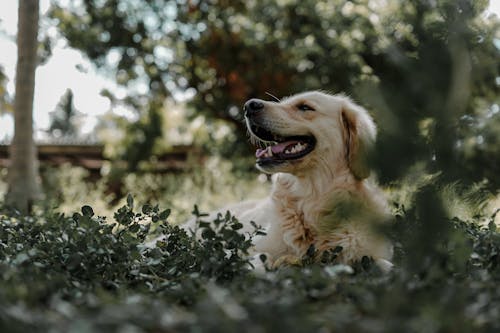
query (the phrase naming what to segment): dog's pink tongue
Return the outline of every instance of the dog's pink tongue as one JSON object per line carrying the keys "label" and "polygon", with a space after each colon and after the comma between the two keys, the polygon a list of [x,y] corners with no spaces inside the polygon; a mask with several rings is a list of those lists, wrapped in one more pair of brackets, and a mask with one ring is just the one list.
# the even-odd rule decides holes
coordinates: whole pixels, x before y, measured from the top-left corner
{"label": "dog's pink tongue", "polygon": [[[288,141],[286,142],[278,143],[278,144],[271,146],[271,151],[272,149],[273,154],[278,154],[283,152],[286,148],[287,147],[291,145],[294,145],[300,141]],[[260,158],[266,155],[268,148],[263,149],[259,148],[256,151],[256,155],[255,153],[256,158]]]}
{"label": "dog's pink tongue", "polygon": [[278,143],[278,144],[271,146],[271,147],[273,154],[282,153],[286,148],[287,147],[293,144],[293,145],[297,143],[297,141],[288,141],[286,142]]}

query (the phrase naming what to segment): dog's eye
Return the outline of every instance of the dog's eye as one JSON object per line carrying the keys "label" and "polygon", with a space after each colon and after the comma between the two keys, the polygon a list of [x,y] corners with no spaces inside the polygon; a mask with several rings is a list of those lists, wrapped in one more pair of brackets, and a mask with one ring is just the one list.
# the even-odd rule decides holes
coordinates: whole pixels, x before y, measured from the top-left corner
{"label": "dog's eye", "polygon": [[314,111],[314,108],[313,108],[308,105],[304,103],[302,103],[297,105],[297,108],[302,111]]}

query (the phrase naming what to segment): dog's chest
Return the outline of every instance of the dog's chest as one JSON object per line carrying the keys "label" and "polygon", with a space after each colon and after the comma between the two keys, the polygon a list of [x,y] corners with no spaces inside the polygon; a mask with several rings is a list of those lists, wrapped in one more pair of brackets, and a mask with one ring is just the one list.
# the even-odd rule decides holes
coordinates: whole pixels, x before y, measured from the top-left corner
{"label": "dog's chest", "polygon": [[[278,192],[273,195],[274,203],[280,218],[283,241],[287,245],[289,252],[299,257],[304,256],[311,245],[321,252],[338,246],[347,247],[357,242],[361,235],[365,233],[364,228],[346,223],[342,223],[345,219],[335,218],[337,226],[326,233],[321,227],[320,220],[326,216],[339,215],[339,213],[328,214],[326,207],[330,207],[331,201],[326,196],[316,197],[296,195],[294,196],[289,193]],[[334,205],[331,209],[336,210]]]}
{"label": "dog's chest", "polygon": [[281,227],[283,234],[283,240],[288,247],[297,255],[303,255],[312,244],[316,243],[318,237],[317,222],[319,214],[319,209],[312,207],[308,207],[308,203],[301,197],[286,195],[276,195],[273,197],[281,222]]}

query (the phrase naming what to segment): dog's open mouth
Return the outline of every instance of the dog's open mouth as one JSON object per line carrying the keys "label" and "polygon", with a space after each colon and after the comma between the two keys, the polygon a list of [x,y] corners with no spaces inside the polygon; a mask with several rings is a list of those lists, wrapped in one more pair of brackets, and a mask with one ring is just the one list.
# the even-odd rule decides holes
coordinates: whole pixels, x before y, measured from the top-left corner
{"label": "dog's open mouth", "polygon": [[314,150],[316,139],[311,135],[289,136],[285,137],[275,134],[261,127],[252,124],[250,127],[252,134],[266,147],[262,148],[258,148],[256,152],[257,163],[260,164],[279,163],[291,160],[299,159],[305,156]]}

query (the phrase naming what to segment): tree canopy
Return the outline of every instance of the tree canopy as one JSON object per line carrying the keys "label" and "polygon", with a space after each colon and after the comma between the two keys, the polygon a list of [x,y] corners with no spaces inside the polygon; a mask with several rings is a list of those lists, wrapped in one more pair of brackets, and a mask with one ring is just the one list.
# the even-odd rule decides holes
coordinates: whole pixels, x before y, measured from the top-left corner
{"label": "tree canopy", "polygon": [[52,136],[57,137],[73,136],[77,135],[78,130],[74,118],[79,112],[75,108],[73,102],[73,93],[71,89],[67,89],[63,96],[61,98],[55,110],[50,113],[51,122],[48,131]]}
{"label": "tree canopy", "polygon": [[[243,138],[245,133],[240,110],[244,101],[251,97],[266,97],[266,93],[280,97],[304,90],[318,89],[349,94],[373,111],[380,127],[377,167],[383,181],[390,181],[405,174],[416,162],[422,162],[435,172],[445,169],[448,180],[486,181],[493,188],[500,187],[500,181],[495,175],[500,157],[497,132],[500,128],[498,108],[500,62],[499,49],[494,42],[498,35],[499,18],[483,15],[489,1],[453,0],[400,2],[396,1],[341,0],[319,1],[184,1],[162,0],[149,1],[115,0],[96,1],[88,0],[81,6],[54,6],[50,14],[69,44],[85,53],[96,65],[113,73],[118,83],[128,86],[131,93],[124,101],[151,119],[158,118],[165,97],[181,93],[192,97],[190,104],[193,114],[204,114],[214,119],[223,119],[233,124],[240,135],[226,151],[246,150]],[[140,133],[151,141],[160,134],[144,126]]]}

